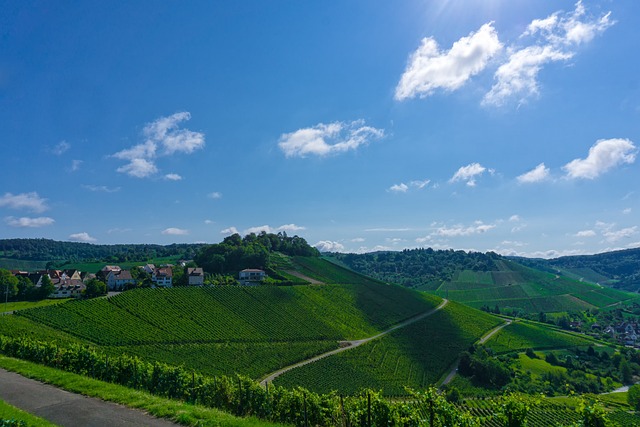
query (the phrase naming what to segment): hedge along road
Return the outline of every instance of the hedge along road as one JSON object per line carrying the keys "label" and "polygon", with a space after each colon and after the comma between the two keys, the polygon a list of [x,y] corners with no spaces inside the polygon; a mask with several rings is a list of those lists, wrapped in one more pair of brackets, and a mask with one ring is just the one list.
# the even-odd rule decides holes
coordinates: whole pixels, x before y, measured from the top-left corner
{"label": "hedge along road", "polygon": [[156,418],[141,411],[113,403],[72,393],[22,376],[15,373],[0,369],[0,399],[14,406],[61,426],[68,427],[136,426],[159,427],[174,427],[178,425],[167,420]]}
{"label": "hedge along road", "polygon": [[346,341],[340,341],[341,347],[337,349],[327,352],[281,369],[266,376],[260,383],[263,386],[265,386],[279,376],[293,369],[309,364],[338,353],[352,349],[390,333],[396,330],[407,326],[425,318],[444,308],[449,303],[448,299],[444,299],[436,308],[408,319],[374,336],[360,340]]}

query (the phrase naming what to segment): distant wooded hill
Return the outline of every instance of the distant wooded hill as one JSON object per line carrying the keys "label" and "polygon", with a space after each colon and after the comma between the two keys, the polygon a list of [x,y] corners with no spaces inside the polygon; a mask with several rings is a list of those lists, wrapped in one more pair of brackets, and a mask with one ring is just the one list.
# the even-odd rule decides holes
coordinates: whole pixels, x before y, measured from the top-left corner
{"label": "distant wooded hill", "polygon": [[399,284],[407,287],[434,290],[438,288],[443,281],[451,280],[455,273],[463,270],[482,271],[488,271],[497,270],[495,261],[503,258],[499,255],[492,252],[486,253],[446,250],[434,250],[430,248],[405,250],[397,252],[387,251],[362,254],[348,254],[334,253],[330,256],[335,260],[354,270],[383,281]]}
{"label": "distant wooded hill", "polygon": [[109,262],[144,261],[150,259],[177,256],[192,259],[203,244],[173,244],[164,246],[151,244],[127,244],[103,245],[75,242],[65,242],[46,239],[0,239],[0,257],[24,260],[55,261],[102,260]]}
{"label": "distant wooded hill", "polygon": [[578,279],[610,286],[620,289],[636,292],[640,291],[640,248],[616,251],[592,255],[576,256],[567,256],[548,260],[540,259],[512,258],[521,263],[539,269],[562,274]]}

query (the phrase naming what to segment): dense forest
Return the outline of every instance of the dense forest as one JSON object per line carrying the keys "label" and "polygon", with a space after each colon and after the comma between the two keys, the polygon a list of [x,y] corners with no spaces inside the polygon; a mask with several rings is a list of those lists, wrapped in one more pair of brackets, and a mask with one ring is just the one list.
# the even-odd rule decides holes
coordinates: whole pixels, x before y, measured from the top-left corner
{"label": "dense forest", "polygon": [[148,244],[131,244],[99,245],[87,243],[57,241],[48,239],[0,239],[0,256],[7,258],[44,261],[86,261],[93,260],[109,262],[142,262],[150,259],[177,256],[187,259],[192,259],[203,244],[172,244],[168,246]]}
{"label": "dense forest", "polygon": [[542,270],[553,271],[557,268],[571,270],[590,269],[597,273],[610,279],[613,283],[613,287],[630,291],[637,291],[640,287],[640,248],[616,251],[592,255],[574,256],[567,256],[548,260],[540,259],[535,259],[517,258],[517,262]]}
{"label": "dense forest", "polygon": [[308,244],[305,239],[298,236],[288,237],[285,231],[277,234],[262,232],[258,235],[251,233],[242,238],[238,233],[227,237],[221,243],[203,246],[193,260],[208,273],[217,274],[235,273],[246,268],[265,268],[269,267],[270,252],[278,252],[291,256],[320,256],[319,251]]}
{"label": "dense forest", "polygon": [[386,282],[390,282],[414,288],[421,287],[426,289],[437,287],[444,280],[451,280],[453,275],[457,271],[467,269],[477,271],[489,271],[497,269],[494,261],[501,257],[493,252],[486,253],[428,249],[414,249],[397,252],[388,251],[363,254],[350,254],[332,253],[332,257],[354,270]]}

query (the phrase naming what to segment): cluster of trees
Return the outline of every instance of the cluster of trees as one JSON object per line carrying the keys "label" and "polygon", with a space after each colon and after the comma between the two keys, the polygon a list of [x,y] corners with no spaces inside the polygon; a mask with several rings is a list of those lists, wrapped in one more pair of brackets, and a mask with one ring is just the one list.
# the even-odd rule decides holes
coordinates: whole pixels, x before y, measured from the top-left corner
{"label": "cluster of trees", "polygon": [[473,347],[468,351],[462,353],[460,357],[459,368],[459,373],[464,376],[470,377],[474,385],[485,388],[498,389],[508,384],[511,380],[511,370],[507,364],[499,358],[494,357],[490,349],[480,346],[478,347]]}
{"label": "cluster of trees", "polygon": [[0,269],[0,294],[1,300],[33,301],[47,298],[55,289],[49,277],[45,275],[43,279],[40,287],[36,287],[34,283],[28,278],[22,276],[18,277],[14,276],[11,272],[5,269]]}
{"label": "cluster of trees", "polygon": [[141,262],[149,259],[176,256],[180,256],[186,259],[191,259],[204,244],[174,244],[170,245],[134,244],[100,245],[76,242],[64,242],[47,239],[0,239],[0,254],[6,258],[29,260],[52,261],[48,268],[54,268],[62,266],[67,262],[98,260],[110,263],[133,262]]}
{"label": "cluster of trees", "polygon": [[234,234],[225,238],[222,243],[203,246],[193,260],[208,273],[215,274],[224,274],[235,273],[247,268],[268,268],[270,264],[269,257],[271,252],[280,252],[290,256],[319,256],[318,250],[312,247],[302,238],[298,236],[288,237],[285,231],[277,234],[263,232],[259,234],[251,233],[242,238],[239,234]]}
{"label": "cluster of trees", "polygon": [[346,254],[336,253],[332,255],[350,268],[356,271],[386,282],[396,283],[409,287],[437,288],[443,281],[452,279],[455,272],[467,269],[477,271],[491,271],[497,269],[495,261],[502,257],[492,252],[485,253],[448,250],[434,250],[430,248],[405,250],[400,252],[388,251],[363,254]]}

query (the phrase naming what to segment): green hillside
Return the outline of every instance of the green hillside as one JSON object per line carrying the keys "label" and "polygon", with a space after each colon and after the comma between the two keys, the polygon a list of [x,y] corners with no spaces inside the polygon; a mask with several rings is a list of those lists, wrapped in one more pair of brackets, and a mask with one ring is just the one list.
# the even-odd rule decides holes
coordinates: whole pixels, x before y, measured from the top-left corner
{"label": "green hillside", "polygon": [[496,270],[484,272],[465,270],[457,272],[451,280],[444,281],[435,292],[438,295],[478,308],[487,307],[493,310],[497,307],[501,310],[513,310],[525,313],[580,311],[587,309],[608,307],[623,301],[630,301],[637,298],[637,295],[583,282],[563,276],[530,268],[509,260],[495,260]]}
{"label": "green hillside", "polygon": [[554,259],[516,259],[522,263],[537,268],[552,271],[578,279],[610,286],[624,290],[636,292],[640,289],[640,248],[634,248],[591,255],[567,256]]}
{"label": "green hillside", "polygon": [[[207,373],[242,373],[257,377],[284,366],[337,347],[339,340],[357,339],[374,335],[399,322],[430,310],[440,302],[440,298],[396,286],[371,282],[351,285],[346,284],[278,287],[272,286],[251,287],[223,286],[199,288],[143,289],[128,291],[113,297],[82,301],[72,301],[61,305],[24,310],[0,322],[3,331],[9,331],[13,336],[25,332],[25,321],[38,325],[32,329],[39,336],[46,335],[47,331],[39,332],[44,327],[54,329],[63,342],[83,341],[101,347],[111,354],[124,352],[146,358],[185,365]],[[343,274],[342,269],[338,269],[326,275]]]}
{"label": "green hillside", "polygon": [[424,319],[356,348],[292,370],[277,378],[274,383],[290,387],[298,385],[320,393],[327,393],[335,390],[343,394],[351,394],[363,387],[381,390],[387,395],[406,395],[405,386],[419,389],[435,383],[455,361],[460,353],[476,341],[490,329],[502,323],[501,319],[450,301],[443,309]]}

